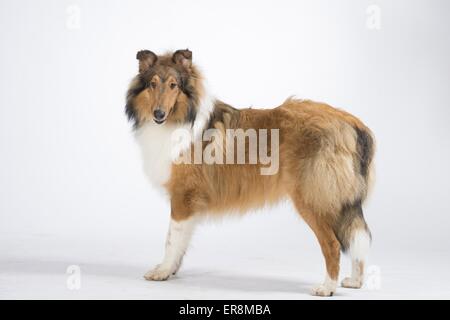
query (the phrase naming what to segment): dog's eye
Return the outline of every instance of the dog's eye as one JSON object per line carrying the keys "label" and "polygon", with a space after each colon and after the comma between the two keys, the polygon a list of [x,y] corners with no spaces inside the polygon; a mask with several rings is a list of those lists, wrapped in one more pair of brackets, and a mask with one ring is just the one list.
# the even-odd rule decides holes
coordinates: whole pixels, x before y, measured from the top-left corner
{"label": "dog's eye", "polygon": [[154,88],[152,89],[156,88],[157,84],[156,82],[152,81],[150,84],[151,88]]}
{"label": "dog's eye", "polygon": [[177,87],[177,84],[175,83],[171,83],[170,86],[171,89],[173,89]]}

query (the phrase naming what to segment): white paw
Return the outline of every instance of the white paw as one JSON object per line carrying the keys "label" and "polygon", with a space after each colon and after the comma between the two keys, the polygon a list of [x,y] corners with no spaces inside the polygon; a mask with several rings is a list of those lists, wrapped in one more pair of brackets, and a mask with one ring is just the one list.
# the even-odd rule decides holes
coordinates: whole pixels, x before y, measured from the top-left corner
{"label": "white paw", "polygon": [[333,295],[335,291],[335,289],[331,288],[330,287],[323,284],[313,287],[311,294],[317,296],[328,297]]}
{"label": "white paw", "polygon": [[363,281],[360,279],[355,279],[350,277],[346,277],[341,283],[342,287],[358,289],[362,287]]}
{"label": "white paw", "polygon": [[159,265],[158,266],[151,270],[147,272],[144,276],[145,279],[151,281],[164,281],[168,279],[173,273],[174,271],[168,268],[165,268]]}

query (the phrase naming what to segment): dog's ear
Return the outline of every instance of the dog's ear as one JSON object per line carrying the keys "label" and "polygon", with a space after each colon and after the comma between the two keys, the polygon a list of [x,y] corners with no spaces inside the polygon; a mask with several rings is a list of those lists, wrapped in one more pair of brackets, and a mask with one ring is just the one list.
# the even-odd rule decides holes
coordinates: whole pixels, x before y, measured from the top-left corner
{"label": "dog's ear", "polygon": [[157,56],[152,51],[146,50],[142,50],[137,53],[136,57],[139,61],[139,73],[143,73],[147,71],[148,69],[154,65],[157,60]]}
{"label": "dog's ear", "polygon": [[182,66],[188,69],[191,67],[192,63],[192,53],[190,50],[186,49],[184,50],[179,50],[175,51],[172,57],[173,62]]}

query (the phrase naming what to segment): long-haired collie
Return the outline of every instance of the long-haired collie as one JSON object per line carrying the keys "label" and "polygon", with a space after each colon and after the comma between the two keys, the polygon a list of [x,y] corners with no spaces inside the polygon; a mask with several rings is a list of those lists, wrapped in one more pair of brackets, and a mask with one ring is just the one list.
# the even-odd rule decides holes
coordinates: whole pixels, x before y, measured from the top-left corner
{"label": "long-haired collie", "polygon": [[137,53],[139,72],[132,81],[126,96],[126,114],[133,123],[135,137],[142,151],[145,172],[152,184],[161,187],[169,196],[171,207],[171,221],[167,237],[165,256],[160,264],[144,275],[147,280],[165,280],[178,271],[196,225],[205,217],[222,215],[232,212],[243,212],[289,197],[301,216],[311,228],[319,241],[326,265],[326,280],[312,290],[313,295],[332,296],[336,289],[339,275],[340,251],[348,252],[352,260],[352,274],[340,283],[346,288],[360,288],[363,283],[365,262],[372,237],[363,216],[362,205],[367,196],[373,169],[374,139],[370,130],[355,116],[324,104],[306,100],[289,99],[275,109],[237,109],[210,96],[198,69],[192,62],[192,51],[180,50],[162,55],[145,50]]}

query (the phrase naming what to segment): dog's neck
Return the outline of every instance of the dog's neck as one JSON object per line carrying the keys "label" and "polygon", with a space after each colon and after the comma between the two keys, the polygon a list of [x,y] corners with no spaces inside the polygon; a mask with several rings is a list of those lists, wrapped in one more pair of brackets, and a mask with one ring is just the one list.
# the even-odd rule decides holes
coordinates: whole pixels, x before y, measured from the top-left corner
{"label": "dog's neck", "polygon": [[204,86],[202,95],[199,102],[195,119],[192,125],[192,140],[195,141],[201,138],[204,130],[207,129],[212,113],[213,115],[216,100],[211,94],[208,89],[204,84]]}

